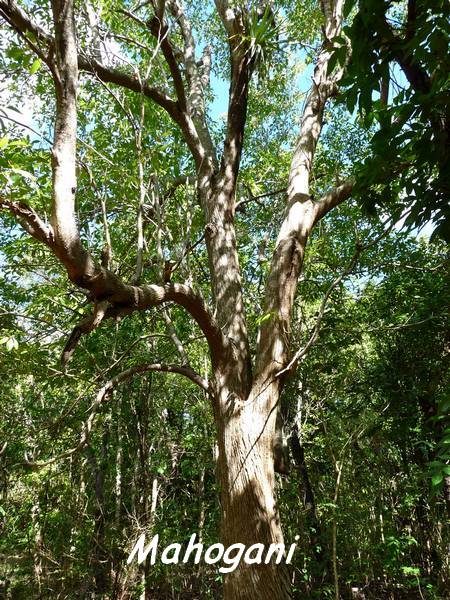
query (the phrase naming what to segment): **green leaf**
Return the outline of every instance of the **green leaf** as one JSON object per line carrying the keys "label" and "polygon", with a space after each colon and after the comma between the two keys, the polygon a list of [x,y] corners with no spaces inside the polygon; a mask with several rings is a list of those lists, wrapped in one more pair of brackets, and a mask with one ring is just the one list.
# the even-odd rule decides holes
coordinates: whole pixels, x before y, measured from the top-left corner
{"label": "green leaf", "polygon": [[38,71],[41,65],[41,59],[37,58],[32,64],[29,70],[30,74],[32,75]]}
{"label": "green leaf", "polygon": [[31,173],[22,169],[14,168],[12,168],[11,171],[20,175],[26,179],[28,179],[32,181],[36,181],[36,177]]}
{"label": "green leaf", "polygon": [[403,566],[402,565],[402,570],[405,575],[419,576],[420,574],[420,569],[415,567]]}
{"label": "green leaf", "polygon": [[0,339],[0,343],[4,343],[8,351],[11,352],[11,350],[16,350],[19,346],[18,342],[17,342],[16,338],[11,337],[7,338],[8,337],[4,337]]}
{"label": "green leaf", "polygon": [[1,149],[7,146],[9,141],[9,136],[7,135],[1,138],[0,139],[0,149]]}
{"label": "green leaf", "polygon": [[259,325],[260,325],[266,321],[268,321],[271,317],[273,313],[269,312],[256,319],[256,324]]}
{"label": "green leaf", "polygon": [[432,484],[433,486],[437,486],[440,485],[443,480],[444,477],[442,473],[438,473],[432,476]]}

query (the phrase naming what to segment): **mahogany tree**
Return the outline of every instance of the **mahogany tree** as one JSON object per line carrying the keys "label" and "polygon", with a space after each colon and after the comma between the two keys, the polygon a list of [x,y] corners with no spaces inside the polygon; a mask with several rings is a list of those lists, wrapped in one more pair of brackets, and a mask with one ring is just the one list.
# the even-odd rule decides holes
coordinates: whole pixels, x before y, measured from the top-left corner
{"label": "mahogany tree", "polygon": [[[228,108],[223,139],[217,144],[217,132],[212,130],[207,112],[210,84],[211,50],[207,47],[199,57],[199,43],[182,0],[152,1],[130,8],[125,5],[117,10],[150,40],[140,48],[157,58],[168,78],[162,85],[154,85],[149,70],[126,55],[125,67],[106,54],[101,13],[75,7],[73,0],[51,0],[51,15],[33,17],[32,7],[9,0],[0,0],[0,14],[14,33],[45,64],[53,80],[56,108],[51,159],[52,176],[51,223],[39,211],[7,194],[0,195],[0,207],[11,213],[30,235],[42,242],[64,267],[71,282],[85,291],[93,310],[72,330],[62,356],[66,364],[82,335],[90,333],[105,321],[168,303],[179,305],[199,327],[209,348],[211,374],[208,381],[191,367],[186,356],[182,364],[146,363],[123,372],[101,389],[84,426],[79,446],[65,453],[66,457],[86,444],[96,411],[114,386],[138,373],[150,371],[174,372],[187,377],[207,392],[211,400],[217,432],[219,485],[221,490],[222,540],[225,547],[237,542],[269,544],[284,542],[275,491],[275,471],[284,469],[279,428],[280,396],[287,378],[293,374],[306,349],[296,349],[291,338],[294,303],[308,241],[315,226],[333,209],[353,195],[354,179],[339,180],[319,198],[311,194],[311,181],[327,103],[338,94],[343,67],[335,68],[334,47],[337,38],[341,42],[344,0],[322,0],[317,8],[321,10],[321,39],[315,50],[311,84],[303,104],[298,135],[284,189],[285,203],[265,283],[263,312],[255,342],[250,339],[245,309],[244,288],[236,230],[237,190],[252,78],[260,67],[266,41],[277,44],[277,3],[265,0],[249,3],[215,0],[215,9],[227,41],[229,68]],[[140,162],[139,181],[141,189],[137,228],[138,236],[135,273],[129,278],[122,277],[110,262],[111,244],[108,238],[101,260],[83,242],[77,215],[77,97],[80,87],[80,74],[89,74],[96,83],[126,89],[163,109],[172,120],[190,153],[195,174],[186,177],[194,183],[203,218],[204,240],[208,257],[211,301],[204,301],[196,282],[174,282],[176,271],[170,263],[154,283],[143,283],[143,214],[146,195],[142,185],[146,176]],[[283,599],[291,596],[289,579],[283,564],[242,565],[226,576],[224,590],[226,599],[253,598]],[[354,258],[341,277],[351,270],[361,248],[357,246]],[[138,136],[135,144],[142,153],[147,150]],[[116,43],[127,42],[126,37],[116,34]],[[310,343],[318,336],[315,328]]]}

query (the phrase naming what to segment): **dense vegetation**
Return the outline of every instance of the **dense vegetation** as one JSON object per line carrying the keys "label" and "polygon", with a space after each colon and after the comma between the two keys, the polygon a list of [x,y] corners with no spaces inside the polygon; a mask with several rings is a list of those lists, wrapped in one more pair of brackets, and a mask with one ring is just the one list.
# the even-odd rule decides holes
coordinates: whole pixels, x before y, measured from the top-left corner
{"label": "dense vegetation", "polygon": [[[318,1],[184,2],[114,2],[75,2],[72,28],[70,0],[27,2],[0,1],[0,218],[0,598],[181,598],[273,598],[446,599],[450,589],[450,464],[448,184],[449,109],[448,7],[446,1]],[[240,569],[224,582],[217,565],[127,563],[127,556],[141,533],[160,536],[161,544],[186,543],[194,532],[204,544],[300,539],[290,568]],[[241,468],[241,456],[256,466],[254,474]],[[255,440],[251,423],[265,422]]]}

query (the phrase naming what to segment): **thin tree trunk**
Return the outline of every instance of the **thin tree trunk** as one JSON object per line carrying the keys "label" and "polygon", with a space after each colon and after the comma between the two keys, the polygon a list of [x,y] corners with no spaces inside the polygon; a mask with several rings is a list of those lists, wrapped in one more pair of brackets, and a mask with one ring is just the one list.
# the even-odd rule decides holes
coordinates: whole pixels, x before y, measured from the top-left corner
{"label": "thin tree trunk", "polygon": [[40,508],[38,499],[36,499],[31,511],[32,520],[34,535],[33,560],[34,564],[34,577],[37,585],[37,589],[40,597],[42,586],[42,572],[43,574],[42,560],[43,542],[42,531],[40,521]]}
{"label": "thin tree trunk", "polygon": [[309,476],[304,454],[304,450],[299,438],[297,425],[295,426],[291,434],[290,443],[292,454],[300,479],[301,485],[300,496],[304,508],[307,514],[311,532],[310,537],[310,543],[311,551],[321,569],[321,580],[324,581],[331,570],[331,565],[329,559],[329,546],[326,553],[324,546],[324,539],[322,525],[317,514],[315,498]]}
{"label": "thin tree trunk", "polygon": [[95,505],[94,518],[95,520],[93,546],[93,573],[95,585],[95,592],[98,594],[103,594],[107,592],[109,585],[109,581],[107,563],[108,558],[105,547],[105,509],[104,484],[109,434],[109,422],[106,421],[103,429],[101,458],[97,461],[91,447],[89,445],[85,448],[88,460],[91,465],[95,488]]}
{"label": "thin tree trunk", "polygon": [[121,412],[122,406],[122,395],[119,394],[117,402],[117,439],[116,462],[115,494],[115,526],[118,532],[120,525],[121,510],[122,498],[122,480],[123,446],[122,423],[122,416]]}
{"label": "thin tree trunk", "polygon": [[204,465],[200,470],[198,490],[199,502],[199,509],[198,532],[199,542],[202,542],[203,536],[203,532],[205,521],[205,502],[204,495],[205,487],[204,483],[205,477],[205,470]]}
{"label": "thin tree trunk", "polygon": [[341,461],[336,462],[336,475],[335,491],[333,500],[333,504],[332,537],[332,558],[333,572],[335,596],[335,600],[339,600],[340,597],[339,584],[338,563],[337,558],[337,522],[336,518],[337,508],[337,504],[339,495],[341,479],[343,468],[343,462]]}

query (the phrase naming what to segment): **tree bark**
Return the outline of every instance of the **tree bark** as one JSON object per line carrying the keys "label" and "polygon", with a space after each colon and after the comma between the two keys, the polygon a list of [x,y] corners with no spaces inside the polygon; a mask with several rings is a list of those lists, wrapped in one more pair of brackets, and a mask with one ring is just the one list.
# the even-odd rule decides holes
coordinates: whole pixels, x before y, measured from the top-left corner
{"label": "tree bark", "polygon": [[[226,548],[232,544],[241,543],[248,547],[256,543],[263,544],[266,552],[270,544],[284,544],[283,535],[276,501],[273,453],[273,442],[275,431],[276,411],[272,409],[278,402],[277,388],[272,385],[258,394],[252,393],[244,402],[224,386],[220,391],[222,402],[216,413],[219,452],[218,467],[221,496],[222,520],[222,542]],[[225,577],[224,596],[227,600],[248,600],[256,598],[278,600],[291,598],[290,585],[286,565],[270,563],[247,565],[242,560],[236,570]]]}
{"label": "tree bark", "polygon": [[110,583],[108,554],[105,547],[105,518],[106,520],[105,507],[104,486],[109,437],[109,421],[106,421],[103,428],[101,455],[99,459],[97,460],[93,451],[89,444],[86,448],[87,459],[91,466],[94,483],[95,492],[94,527],[92,557],[93,576],[96,594],[104,594],[108,592]]}
{"label": "tree bark", "polygon": [[294,427],[290,440],[291,450],[301,482],[300,496],[310,524],[310,541],[311,551],[321,570],[321,579],[324,580],[331,571],[331,566],[328,554],[326,551],[322,525],[317,514],[315,498],[309,476],[304,453],[304,449],[300,441],[297,427]]}

